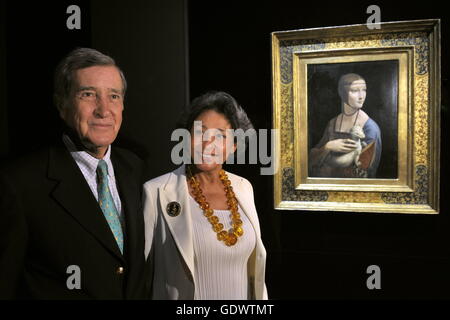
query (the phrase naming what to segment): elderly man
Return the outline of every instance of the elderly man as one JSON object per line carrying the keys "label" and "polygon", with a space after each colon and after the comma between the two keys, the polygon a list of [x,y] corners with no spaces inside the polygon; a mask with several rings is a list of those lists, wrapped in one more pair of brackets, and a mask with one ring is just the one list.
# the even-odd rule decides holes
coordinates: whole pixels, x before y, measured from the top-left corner
{"label": "elderly man", "polygon": [[40,151],[16,162],[3,169],[0,176],[0,298],[53,299],[135,299],[143,297],[144,243],[143,217],[141,210],[141,161],[131,152],[111,146],[117,135],[121,125],[126,81],[124,75],[111,58],[93,49],[81,48],[71,52],[58,66],[55,75],[55,102],[66,129],[59,144]]}

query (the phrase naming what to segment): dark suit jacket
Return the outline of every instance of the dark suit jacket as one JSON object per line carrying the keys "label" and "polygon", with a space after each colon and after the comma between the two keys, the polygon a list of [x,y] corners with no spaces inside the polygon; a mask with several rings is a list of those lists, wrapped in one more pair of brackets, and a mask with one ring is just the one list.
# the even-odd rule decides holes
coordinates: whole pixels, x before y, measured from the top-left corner
{"label": "dark suit jacket", "polygon": [[[111,158],[114,168],[118,189],[125,215],[124,254],[121,254],[106,220],[84,177],[66,147],[62,144],[43,150],[17,162],[0,172],[0,299],[28,298],[35,299],[133,299],[142,298],[144,294],[144,227],[141,206],[141,181],[142,163],[133,153],[116,147],[112,148]],[[79,266],[81,273],[81,289],[68,289],[66,282],[73,272],[67,272],[70,265]]]}

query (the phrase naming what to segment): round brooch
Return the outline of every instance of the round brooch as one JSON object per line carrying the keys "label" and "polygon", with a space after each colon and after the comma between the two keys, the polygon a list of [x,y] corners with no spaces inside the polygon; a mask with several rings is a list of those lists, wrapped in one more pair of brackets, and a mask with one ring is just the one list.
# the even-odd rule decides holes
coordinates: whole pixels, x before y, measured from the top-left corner
{"label": "round brooch", "polygon": [[181,207],[180,203],[176,202],[177,201],[173,201],[169,203],[168,204],[166,210],[169,216],[174,217],[178,216],[179,215],[181,211]]}

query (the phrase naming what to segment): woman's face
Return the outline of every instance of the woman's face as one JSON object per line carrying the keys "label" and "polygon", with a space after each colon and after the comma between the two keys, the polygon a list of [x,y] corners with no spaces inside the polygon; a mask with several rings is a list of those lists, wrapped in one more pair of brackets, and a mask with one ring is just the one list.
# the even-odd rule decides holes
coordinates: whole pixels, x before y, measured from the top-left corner
{"label": "woman's face", "polygon": [[360,79],[361,80],[356,80],[352,82],[348,89],[348,99],[347,104],[353,108],[358,109],[362,108],[366,98],[366,93],[367,89],[366,87],[366,83],[364,80]]}
{"label": "woman's face", "polygon": [[212,110],[207,110],[199,115],[195,120],[191,132],[191,153],[193,160],[193,162],[200,171],[211,171],[222,167],[222,165],[226,160],[230,154],[234,152],[236,148],[234,142],[234,138],[230,129],[232,128],[229,122],[224,115]]}

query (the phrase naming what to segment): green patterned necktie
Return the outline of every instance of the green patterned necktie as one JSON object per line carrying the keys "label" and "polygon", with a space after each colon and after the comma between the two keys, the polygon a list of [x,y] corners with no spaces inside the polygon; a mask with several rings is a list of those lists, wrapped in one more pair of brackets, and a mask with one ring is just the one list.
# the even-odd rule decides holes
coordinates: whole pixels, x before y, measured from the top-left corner
{"label": "green patterned necktie", "polygon": [[97,180],[98,201],[101,208],[118,245],[120,249],[121,253],[123,253],[123,235],[121,222],[119,217],[119,213],[114,203],[108,184],[108,170],[107,163],[103,160],[99,160],[97,168]]}

